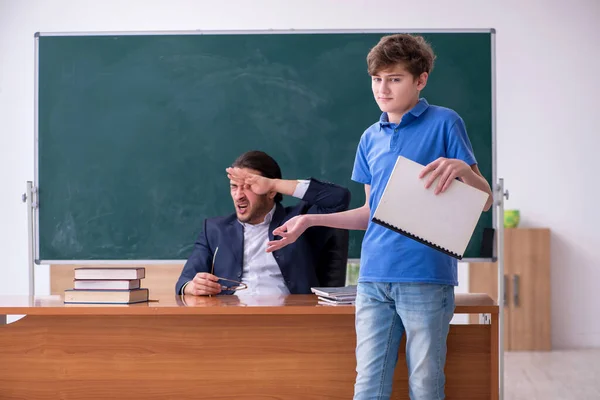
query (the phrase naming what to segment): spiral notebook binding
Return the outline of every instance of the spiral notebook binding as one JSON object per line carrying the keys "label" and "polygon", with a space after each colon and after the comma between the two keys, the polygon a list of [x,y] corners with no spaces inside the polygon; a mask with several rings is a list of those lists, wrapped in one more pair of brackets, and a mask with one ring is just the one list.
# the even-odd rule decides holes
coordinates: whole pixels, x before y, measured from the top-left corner
{"label": "spiral notebook binding", "polygon": [[429,241],[404,230],[396,227],[385,222],[379,219],[374,217],[371,221],[399,233],[419,242],[435,249],[455,258],[462,261],[463,256],[454,252],[442,247],[435,244]]}

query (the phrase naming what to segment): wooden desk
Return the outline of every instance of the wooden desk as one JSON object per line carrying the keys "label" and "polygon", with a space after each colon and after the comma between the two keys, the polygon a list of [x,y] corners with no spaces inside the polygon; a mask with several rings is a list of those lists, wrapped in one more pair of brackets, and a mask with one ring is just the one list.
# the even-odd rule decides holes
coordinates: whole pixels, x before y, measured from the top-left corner
{"label": "wooden desk", "polygon": [[[0,399],[222,399],[296,399],[311,400],[352,399],[355,374],[354,306],[318,306],[313,295],[293,295],[285,298],[257,298],[248,303],[234,296],[208,297],[164,297],[155,302],[127,306],[111,305],[64,305],[61,298],[0,297],[0,314],[27,314],[22,320],[0,327]],[[456,313],[491,313],[491,325],[452,325],[448,339],[446,399],[498,399],[498,308],[487,295],[457,295]],[[393,399],[407,399],[407,375],[403,343],[395,378]]]}

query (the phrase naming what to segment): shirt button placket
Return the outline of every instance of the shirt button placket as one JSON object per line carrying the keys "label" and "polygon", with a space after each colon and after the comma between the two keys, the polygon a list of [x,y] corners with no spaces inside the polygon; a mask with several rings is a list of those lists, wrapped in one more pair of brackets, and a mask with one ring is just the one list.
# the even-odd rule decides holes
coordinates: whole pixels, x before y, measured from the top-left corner
{"label": "shirt button placket", "polygon": [[393,129],[390,146],[390,150],[393,151],[399,151],[399,146],[400,142],[399,139],[400,134],[398,133],[399,131],[399,127],[397,127]]}

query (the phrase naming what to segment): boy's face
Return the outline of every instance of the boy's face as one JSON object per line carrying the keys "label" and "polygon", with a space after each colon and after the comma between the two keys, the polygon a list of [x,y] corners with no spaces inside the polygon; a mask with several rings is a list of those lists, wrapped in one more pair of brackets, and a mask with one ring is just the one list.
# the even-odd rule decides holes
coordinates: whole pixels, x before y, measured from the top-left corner
{"label": "boy's face", "polygon": [[402,115],[413,107],[419,99],[419,93],[425,86],[427,82],[428,74],[424,73],[418,77],[414,77],[411,73],[406,70],[404,66],[399,64],[385,69],[378,72],[372,76],[372,90],[376,101],[382,111],[392,115]]}
{"label": "boy's face", "polygon": [[[268,194],[262,195],[257,195],[250,188],[246,189],[238,182],[230,180],[230,191],[234,204],[237,217],[240,222],[252,224],[258,224],[263,222],[265,217],[272,208],[274,204],[274,200]],[[260,172],[252,169],[242,168],[246,172],[257,175],[262,175]]]}

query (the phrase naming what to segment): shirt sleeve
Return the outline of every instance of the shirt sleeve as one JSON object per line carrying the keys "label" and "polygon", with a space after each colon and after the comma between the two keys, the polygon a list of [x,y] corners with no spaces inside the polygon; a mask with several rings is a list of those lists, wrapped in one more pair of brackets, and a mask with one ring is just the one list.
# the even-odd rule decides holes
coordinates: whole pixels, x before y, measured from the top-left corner
{"label": "shirt sleeve", "polygon": [[460,159],[470,166],[477,164],[471,143],[468,136],[464,122],[462,118],[458,118],[448,132],[446,153],[448,158]]}
{"label": "shirt sleeve", "polygon": [[298,180],[298,182],[295,190],[292,196],[300,199],[303,199],[307,191],[310,184],[310,180]]}
{"label": "shirt sleeve", "polygon": [[192,281],[189,281],[185,283],[182,287],[180,293],[180,295],[184,295],[185,291],[184,293],[185,287]]}
{"label": "shirt sleeve", "polygon": [[371,184],[372,177],[370,171],[368,161],[366,155],[366,151],[365,136],[363,135],[360,140],[356,154],[355,159],[351,180],[365,184]]}

